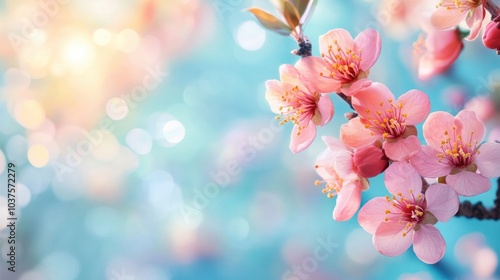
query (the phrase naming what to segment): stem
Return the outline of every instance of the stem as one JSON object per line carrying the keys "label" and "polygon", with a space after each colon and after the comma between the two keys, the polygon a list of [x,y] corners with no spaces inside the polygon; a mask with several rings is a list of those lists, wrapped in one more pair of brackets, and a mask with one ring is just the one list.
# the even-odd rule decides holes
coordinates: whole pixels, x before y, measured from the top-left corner
{"label": "stem", "polygon": [[292,51],[292,54],[300,56],[303,58],[307,57],[312,55],[312,45],[309,40],[306,36],[302,36],[304,37],[302,38],[297,39],[298,49]]}
{"label": "stem", "polygon": [[469,201],[463,201],[460,205],[458,212],[454,215],[458,217],[463,216],[467,218],[475,218],[481,220],[485,219],[488,220],[500,220],[500,177],[497,182],[497,187],[496,198],[494,201],[494,207],[488,210],[483,206],[482,202],[478,202],[473,204]]}
{"label": "stem", "polygon": [[354,110],[352,103],[352,98],[349,96],[347,96],[341,92],[338,92],[337,95],[342,98],[345,102],[349,104],[350,108]]}
{"label": "stem", "polygon": [[500,9],[496,4],[491,1],[493,0],[487,0],[485,4],[485,9],[490,13],[492,17],[490,18],[492,19],[496,18],[499,14],[499,11]]}

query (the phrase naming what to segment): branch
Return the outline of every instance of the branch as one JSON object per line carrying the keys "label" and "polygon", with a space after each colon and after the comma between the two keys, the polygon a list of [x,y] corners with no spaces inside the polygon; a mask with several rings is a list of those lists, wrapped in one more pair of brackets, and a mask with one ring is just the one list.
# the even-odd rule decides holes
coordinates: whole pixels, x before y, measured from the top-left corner
{"label": "branch", "polygon": [[500,177],[497,182],[497,187],[496,198],[494,201],[494,207],[488,210],[483,206],[482,202],[478,202],[473,204],[469,201],[463,201],[460,205],[458,212],[454,215],[458,217],[463,216],[467,218],[475,218],[481,220],[485,219],[488,220],[500,220]]}

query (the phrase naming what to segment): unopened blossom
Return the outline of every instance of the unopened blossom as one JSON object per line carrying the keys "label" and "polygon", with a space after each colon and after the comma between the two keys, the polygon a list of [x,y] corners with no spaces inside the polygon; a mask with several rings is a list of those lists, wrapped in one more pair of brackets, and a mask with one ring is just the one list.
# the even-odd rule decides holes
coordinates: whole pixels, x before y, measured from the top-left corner
{"label": "unopened blossom", "polygon": [[354,95],[357,91],[371,82],[366,79],[369,73],[369,70],[374,64],[378,58],[381,50],[381,38],[377,31],[372,29],[368,29],[362,32],[353,40],[349,32],[343,29],[334,29],[319,37],[319,44],[321,57],[314,57],[312,56],[303,58],[297,62],[296,66],[302,74],[309,81],[321,92],[327,93],[334,92],[341,92],[348,96]]}
{"label": "unopened blossom", "polygon": [[443,73],[448,70],[459,56],[463,47],[463,45],[460,33],[458,29],[450,29],[446,30],[430,30],[425,36],[421,35],[414,45],[413,55],[418,69],[418,77],[423,80],[427,79],[437,74]]}
{"label": "unopened blossom", "polygon": [[487,25],[483,34],[483,38],[482,39],[485,46],[491,49],[497,50],[498,53],[500,53],[500,16],[497,16],[496,18]]}
{"label": "unopened blossom", "polygon": [[467,25],[470,29],[470,34],[464,39],[469,40],[474,40],[478,35],[481,29],[483,20],[485,16],[485,6],[486,0],[442,0],[437,6],[437,10],[432,14],[431,21],[434,26],[439,29],[446,29],[457,26],[465,19]]}
{"label": "unopened blossom", "polygon": [[387,157],[395,161],[406,161],[420,150],[421,146],[420,142],[416,136],[416,130],[415,125],[423,121],[429,113],[430,109],[430,103],[426,94],[418,90],[411,90],[401,96],[396,100],[391,91],[384,85],[380,83],[372,83],[370,86],[358,92],[352,99],[352,105],[360,117],[351,119],[347,124],[342,125],[341,130],[341,139],[348,146],[356,148],[363,147],[377,139],[383,142],[382,146]]}
{"label": "unopened blossom", "polygon": [[295,67],[291,65],[282,65],[280,68],[280,77],[281,81],[275,80],[270,80],[266,82],[267,91],[265,97],[269,104],[273,112],[280,115],[276,118],[281,120],[280,124],[291,122],[294,126],[291,136],[290,148],[292,152],[296,153],[304,150],[312,143],[316,135],[316,125],[323,126],[331,120],[334,112],[334,108],[332,103],[328,96],[320,95],[308,82],[303,79]]}
{"label": "unopened blossom", "polygon": [[446,183],[460,195],[467,196],[473,196],[488,191],[491,187],[491,181],[487,178],[500,177],[500,143],[488,142],[481,144],[485,133],[485,128],[483,123],[472,110],[462,110],[454,117],[449,113],[441,111],[431,113],[423,125],[423,135],[428,145],[422,147],[421,151],[412,158],[411,162],[423,177],[445,177]]}
{"label": "unopened blossom", "polygon": [[385,154],[382,148],[382,143],[378,140],[373,143],[363,147],[354,150],[353,155],[353,162],[356,168],[356,173],[362,177],[369,178],[374,177],[383,172],[387,168],[389,164],[389,160]]}
{"label": "unopened blossom", "polygon": [[337,221],[345,221],[351,218],[360,207],[361,197],[361,191],[368,189],[369,183],[367,179],[360,176],[357,172],[356,167],[353,162],[353,150],[343,145],[341,141],[333,137],[322,137],[328,147],[318,158],[316,162],[315,169],[318,174],[322,179],[321,181],[316,181],[316,185],[325,184],[322,192],[330,198],[337,196],[336,203],[333,213],[333,218]]}
{"label": "unopened blossom", "polygon": [[381,253],[387,256],[397,256],[403,253],[413,244],[413,250],[418,258],[426,263],[432,264],[437,262],[443,257],[446,250],[446,244],[438,229],[434,226],[438,221],[446,223],[459,209],[459,200],[457,194],[445,184],[436,184],[429,186],[424,195],[422,191],[422,178],[411,164],[404,162],[395,162],[385,172],[385,184],[391,196],[374,198],[366,203],[358,213],[358,222],[368,233],[373,234],[373,242],[376,249]]}

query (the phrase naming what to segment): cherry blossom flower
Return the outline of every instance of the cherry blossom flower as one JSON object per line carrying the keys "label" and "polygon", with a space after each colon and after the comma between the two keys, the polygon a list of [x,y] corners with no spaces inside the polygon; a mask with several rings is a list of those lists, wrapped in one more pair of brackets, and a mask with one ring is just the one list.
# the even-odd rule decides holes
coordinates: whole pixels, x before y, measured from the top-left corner
{"label": "cherry blossom flower", "polygon": [[440,111],[431,113],[423,126],[423,135],[428,145],[422,147],[421,151],[412,158],[411,162],[423,177],[445,177],[445,182],[460,195],[467,196],[473,196],[488,191],[492,185],[488,178],[500,177],[500,143],[489,142],[480,145],[485,133],[484,124],[472,110],[462,110],[454,117],[449,113]]}
{"label": "cherry blossom flower", "polygon": [[468,109],[474,111],[479,118],[480,119],[484,122],[485,122],[494,117],[495,113],[496,110],[494,101],[491,96],[483,95],[481,96],[477,96],[473,97],[465,103],[464,108],[464,109]]}
{"label": "cherry blossom flower", "polygon": [[423,80],[427,79],[437,74],[442,73],[448,70],[459,56],[463,47],[461,36],[458,29],[451,29],[447,30],[429,30],[425,39],[422,34],[414,44],[414,49],[413,53],[418,69],[418,77]]}
{"label": "cherry blossom flower", "polygon": [[358,175],[356,171],[356,167],[353,162],[353,150],[344,146],[340,140],[333,137],[325,137],[322,138],[328,147],[318,158],[315,167],[316,172],[324,180],[316,181],[316,186],[322,183],[326,183],[322,191],[330,198],[337,196],[336,205],[333,212],[333,218],[337,221],[345,221],[351,218],[360,207],[361,197],[361,190],[368,190],[369,184],[367,179]]}
{"label": "cherry blossom flower", "polygon": [[341,130],[341,139],[348,146],[356,148],[362,147],[375,140],[379,140],[383,141],[383,148],[387,157],[395,161],[406,161],[420,150],[421,146],[420,142],[416,136],[416,130],[415,125],[423,121],[429,113],[430,109],[430,103],[426,94],[418,90],[411,90],[401,96],[396,100],[391,91],[384,85],[380,83],[372,83],[370,86],[358,92],[352,99],[352,104],[354,108],[358,113],[360,117],[351,119],[347,124],[342,125]]}
{"label": "cherry blossom flower", "polygon": [[312,56],[303,58],[297,62],[296,66],[305,78],[316,86],[318,91],[325,93],[336,92],[341,92],[348,96],[352,96],[359,89],[370,84],[367,78],[370,69],[374,64],[378,58],[381,50],[381,38],[377,31],[372,29],[368,29],[362,32],[353,40],[349,32],[343,29],[334,29],[321,36],[319,42],[321,57],[314,57]]}
{"label": "cherry blossom flower", "polygon": [[435,184],[430,186],[423,195],[422,190],[422,179],[415,168],[411,164],[404,162],[395,162],[385,172],[385,184],[392,196],[378,197],[367,202],[358,213],[358,221],[365,231],[373,235],[373,242],[376,249],[381,253],[387,256],[396,256],[402,254],[413,244],[413,250],[418,258],[426,263],[432,264],[438,262],[444,255],[446,248],[445,242],[439,231],[434,225],[437,221],[446,222],[459,210],[459,200],[457,194],[445,184]]}
{"label": "cherry blossom flower", "polygon": [[437,10],[431,15],[431,21],[434,26],[439,29],[446,29],[457,26],[461,21],[465,19],[467,25],[470,29],[470,34],[465,39],[470,41],[475,39],[478,35],[481,29],[483,20],[485,16],[485,4],[486,0],[442,0],[437,6]]}
{"label": "cherry blossom flower", "polygon": [[290,122],[294,124],[291,136],[290,148],[293,153],[300,152],[307,148],[312,142],[316,135],[316,125],[323,126],[331,120],[334,112],[334,108],[332,103],[328,96],[323,96],[314,90],[310,83],[303,80],[296,68],[291,65],[282,65],[280,68],[280,77],[281,81],[275,80],[271,80],[266,82],[267,91],[265,97],[270,106],[272,111],[280,115],[276,118],[281,120],[280,124]]}

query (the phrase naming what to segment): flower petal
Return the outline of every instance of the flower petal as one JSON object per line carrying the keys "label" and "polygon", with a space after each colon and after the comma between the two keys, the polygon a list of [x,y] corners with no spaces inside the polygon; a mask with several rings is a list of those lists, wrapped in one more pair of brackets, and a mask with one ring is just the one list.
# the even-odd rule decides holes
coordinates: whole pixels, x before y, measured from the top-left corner
{"label": "flower petal", "polygon": [[319,37],[319,45],[321,54],[329,55],[331,49],[335,55],[338,53],[337,48],[338,47],[344,51],[349,50],[354,50],[354,41],[352,37],[348,31],[344,29],[338,28],[329,31],[325,34]]}
{"label": "flower petal", "polygon": [[[371,85],[358,91],[352,98],[352,104],[357,113],[363,118],[366,119],[372,116],[366,112],[378,110],[383,111],[386,109],[390,109],[387,100],[390,99],[394,99],[393,93],[383,84],[374,81]],[[380,104],[383,100],[385,107],[381,107]]]}
{"label": "flower petal", "polygon": [[457,8],[452,8],[448,10],[447,7],[440,7],[431,15],[431,22],[434,27],[438,29],[445,29],[453,27],[458,25],[462,20],[466,18],[468,11],[459,12],[461,11]]}
{"label": "flower petal", "polygon": [[487,178],[500,177],[500,143],[492,142],[487,142],[482,145],[479,149],[480,153],[476,155],[475,162],[482,176],[487,177]]}
{"label": "flower petal", "polygon": [[442,111],[430,113],[427,119],[423,125],[423,134],[427,144],[431,146],[436,149],[440,149],[441,145],[441,141],[450,137],[444,134],[446,130],[449,133],[453,132],[453,126],[457,124],[455,124],[455,119],[450,113]]}
{"label": "flower petal", "polygon": [[339,150],[334,156],[334,167],[340,177],[341,177],[345,180],[353,179],[358,177],[356,173],[354,171],[353,154],[350,152],[346,150]]}
{"label": "flower petal", "polygon": [[469,34],[465,39],[469,41],[471,41],[475,39],[478,35],[481,29],[485,14],[484,6],[480,5],[472,11],[472,15],[467,18],[466,22],[470,29],[470,33]]}
{"label": "flower petal", "polygon": [[361,193],[362,185],[361,181],[354,181],[348,183],[343,186],[337,197],[336,205],[333,212],[333,219],[337,221],[345,221],[350,219],[356,212],[359,208],[361,200]]}
{"label": "flower petal", "polygon": [[372,67],[377,60],[380,54],[382,41],[380,35],[376,30],[372,29],[366,29],[359,34],[354,40],[355,46],[355,52],[357,53],[361,52],[361,61],[360,66],[361,70],[365,71]]}
{"label": "flower petal", "polygon": [[422,224],[419,230],[415,232],[413,242],[413,249],[416,255],[419,259],[425,263],[429,264],[433,264],[441,260],[445,253],[446,249],[446,244],[442,236],[439,231],[435,226],[428,224]]}
{"label": "flower petal", "polygon": [[396,256],[400,255],[408,249],[412,245],[414,231],[412,230],[408,232],[404,237],[402,233],[406,232],[405,223],[389,222],[382,222],[376,230],[373,237],[373,242],[377,250],[381,253],[387,256]]}
{"label": "flower petal", "polygon": [[347,96],[352,96],[359,92],[359,91],[368,87],[371,85],[372,81],[365,78],[363,78],[356,81],[349,86],[347,87],[341,87],[341,92],[343,93]]}
{"label": "flower petal", "polygon": [[291,135],[291,141],[289,146],[290,150],[294,153],[297,153],[302,151],[309,147],[315,138],[316,134],[316,127],[312,121],[310,122],[309,122],[307,126],[303,128],[300,132],[300,135],[297,135],[298,131],[298,127],[296,124],[293,128]]}
{"label": "flower petal", "polygon": [[461,124],[461,128],[460,133],[461,131],[462,136],[466,141],[473,140],[477,141],[477,143],[481,143],[484,137],[485,132],[485,128],[484,124],[474,111],[465,109],[456,114],[456,118]]}
{"label": "flower petal", "polygon": [[325,96],[321,96],[317,104],[317,107],[321,116],[321,121],[320,126],[323,126],[329,122],[332,118],[334,114],[334,108],[333,104],[331,100],[328,96],[324,95]]}
{"label": "flower petal", "polygon": [[265,82],[266,88],[265,98],[268,102],[272,112],[278,114],[281,112],[280,107],[288,104],[283,101],[282,97],[285,91],[293,90],[291,89],[294,87],[289,84],[282,83],[276,80],[269,80]]}
{"label": "flower petal", "polygon": [[357,117],[352,119],[347,123],[342,125],[340,131],[340,137],[343,143],[348,147],[357,148],[365,146],[373,142],[378,136],[375,135],[375,137],[371,135],[369,130],[362,124],[360,119],[361,118]]}
{"label": "flower petal", "polygon": [[483,193],[487,191],[491,188],[491,183],[489,179],[480,174],[463,170],[456,174],[446,176],[446,183],[454,190],[460,195],[465,196],[472,196]]}
{"label": "flower petal", "polygon": [[402,193],[405,198],[407,193],[409,195],[410,191],[417,194],[421,192],[422,186],[422,179],[417,171],[410,163],[404,162],[395,162],[386,169],[385,174],[384,181],[389,192],[394,195]]}
{"label": "flower petal", "polygon": [[422,122],[429,115],[430,109],[430,102],[428,96],[423,92],[419,90],[410,90],[404,94],[399,97],[397,102],[403,104],[402,112],[408,115],[405,119],[406,125],[414,125]]}
{"label": "flower petal", "polygon": [[328,65],[322,58],[310,56],[300,59],[295,65],[295,66],[301,74],[302,78],[310,83],[315,90],[316,91],[322,93],[327,93],[336,92],[340,90],[341,84],[337,81],[333,79],[322,76],[321,72],[326,75],[330,72],[327,69]]}
{"label": "flower petal", "polygon": [[459,200],[458,196],[454,190],[447,185],[443,184],[433,184],[426,190],[425,197],[427,202],[427,206],[426,211],[431,212],[440,222],[445,222],[452,218],[457,212],[459,208]]}
{"label": "flower petal", "polygon": [[397,140],[398,141],[390,142],[384,141],[383,146],[384,150],[387,157],[395,161],[407,161],[421,150],[421,144],[419,139],[415,135],[411,135],[406,138]]}
{"label": "flower petal", "polygon": [[340,139],[330,136],[322,136],[322,139],[326,144],[330,150],[335,151],[346,150],[346,148],[342,142],[341,143]]}
{"label": "flower petal", "polygon": [[390,205],[385,197],[376,197],[367,202],[360,210],[358,214],[358,221],[361,227],[370,234],[374,234],[377,228],[384,220],[386,216],[385,211],[389,209]]}
{"label": "flower petal", "polygon": [[416,168],[419,174],[425,177],[439,177],[448,175],[452,171],[452,166],[448,165],[446,160],[439,162],[437,155],[439,151],[430,146],[424,145],[418,153],[410,159],[411,164]]}

